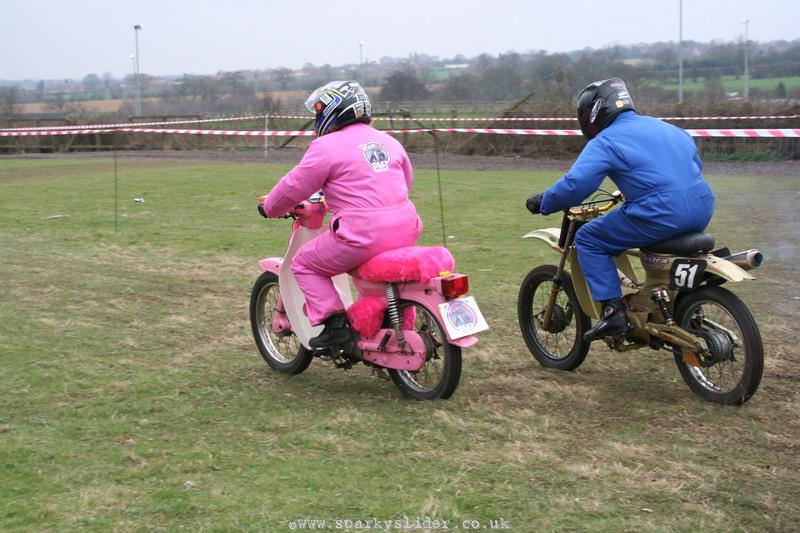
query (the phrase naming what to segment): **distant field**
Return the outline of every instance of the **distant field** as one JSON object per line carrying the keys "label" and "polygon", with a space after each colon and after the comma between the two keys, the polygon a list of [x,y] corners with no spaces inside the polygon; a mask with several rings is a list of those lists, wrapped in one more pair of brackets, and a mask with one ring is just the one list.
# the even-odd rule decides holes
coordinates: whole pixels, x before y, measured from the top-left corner
{"label": "distant field", "polygon": [[[783,82],[787,90],[794,89],[800,87],[800,76],[794,76],[790,77],[755,79],[751,77],[748,84],[750,89],[757,88],[766,91],[774,91],[779,83]],[[721,79],[725,92],[738,92],[742,94],[744,90],[744,77],[738,79],[734,76],[724,76]],[[684,78],[684,91],[700,91],[704,90],[705,79]],[[672,84],[652,84],[661,86],[667,90],[678,90],[677,82]]]}
{"label": "distant field", "polygon": [[[765,340],[766,374],[758,394],[741,409],[702,402],[683,384],[670,354],[663,352],[615,354],[595,348],[581,368],[569,374],[540,368],[527,352],[516,322],[516,298],[520,280],[535,265],[557,259],[545,246],[520,239],[530,229],[558,225],[557,218],[532,217],[523,208],[524,197],[549,185],[555,172],[442,171],[448,243],[493,328],[465,353],[463,381],[452,400],[424,404],[402,399],[393,385],[375,378],[363,366],[344,373],[319,360],[296,378],[274,373],[260,359],[249,331],[248,298],[259,258],[283,254],[290,222],[262,220],[254,203],[289,166],[281,165],[125,160],[119,162],[119,231],[115,233],[112,160],[17,160],[0,158],[0,348],[0,529],[4,531],[288,531],[292,520],[430,517],[455,522],[505,519],[511,531],[791,531],[800,515],[800,389],[798,277],[797,179],[778,176],[710,176],[720,204],[711,229],[733,251],[758,246],[768,255],[757,282],[731,287],[753,307]],[[413,197],[425,221],[424,244],[439,244],[441,231],[435,171],[419,170]]]}

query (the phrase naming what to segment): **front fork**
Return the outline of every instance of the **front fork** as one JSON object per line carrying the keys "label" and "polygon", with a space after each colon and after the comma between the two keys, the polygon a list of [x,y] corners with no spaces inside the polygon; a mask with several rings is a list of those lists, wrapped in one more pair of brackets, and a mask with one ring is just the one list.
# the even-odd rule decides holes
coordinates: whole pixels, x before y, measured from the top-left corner
{"label": "front fork", "polygon": [[563,273],[568,254],[572,244],[577,225],[576,220],[572,219],[569,222],[566,238],[561,249],[561,258],[555,275],[552,281],[553,282],[544,314],[542,318],[541,326],[544,331],[548,331],[549,329],[558,294],[561,290],[562,285]]}

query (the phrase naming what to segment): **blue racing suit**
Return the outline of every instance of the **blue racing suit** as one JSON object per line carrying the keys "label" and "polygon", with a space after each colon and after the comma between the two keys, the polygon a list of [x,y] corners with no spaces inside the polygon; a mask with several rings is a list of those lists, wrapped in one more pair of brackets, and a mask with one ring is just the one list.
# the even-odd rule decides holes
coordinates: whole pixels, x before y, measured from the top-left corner
{"label": "blue racing suit", "polygon": [[580,203],[598,188],[607,175],[626,197],[621,207],[580,227],[575,236],[578,259],[595,301],[604,301],[621,297],[621,286],[613,258],[628,249],[650,245],[684,233],[703,231],[711,220],[716,198],[701,173],[703,166],[692,138],[682,129],[651,117],[641,116],[630,110],[621,114],[586,145],[569,171],[544,193],[540,209],[543,214],[549,214]]}

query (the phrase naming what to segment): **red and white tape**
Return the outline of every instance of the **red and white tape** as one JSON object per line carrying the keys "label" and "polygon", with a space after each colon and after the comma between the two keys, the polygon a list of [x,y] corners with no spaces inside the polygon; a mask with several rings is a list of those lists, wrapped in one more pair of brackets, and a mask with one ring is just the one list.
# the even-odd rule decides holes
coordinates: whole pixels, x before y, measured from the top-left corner
{"label": "red and white tape", "polygon": [[[309,130],[288,130],[284,131],[187,129],[161,128],[116,128],[114,129],[87,129],[40,131],[24,131],[0,132],[0,137],[17,137],[90,134],[122,132],[135,133],[180,134],[218,136],[289,137],[314,137],[316,132]],[[420,129],[400,129],[380,130],[389,133],[428,133],[433,132],[533,136],[578,136],[582,134],[580,130],[568,129],[510,129],[488,128],[422,128]],[[800,138],[800,129],[686,129],[691,136],[698,137],[736,138]]]}
{"label": "red and white tape", "polygon": [[[171,125],[242,121],[268,118],[297,119],[311,120],[314,118],[307,115],[284,115],[272,114],[213,118],[209,119],[197,119],[134,123],[94,124],[62,126],[50,126],[7,128],[0,128],[0,132],[33,131],[71,131],[91,129],[106,130],[125,128],[141,128],[151,126],[163,127]],[[576,121],[575,117],[372,117],[376,121],[455,122],[518,122],[561,121],[565,122]],[[688,121],[711,120],[775,120],[800,118],[800,115],[790,115],[729,116],[718,116],[658,117],[662,120],[670,120],[674,121],[683,120]]]}
{"label": "red and white tape", "polygon": [[279,137],[296,136],[314,136],[317,134],[312,130],[297,130],[281,131],[259,130],[222,130],[200,129],[149,128],[126,127],[113,130],[117,131],[135,133],[160,133],[221,136],[275,136]]}
{"label": "red and white tape", "polygon": [[[534,122],[539,121],[575,121],[577,117],[377,117],[373,116],[372,121],[415,121],[420,122],[424,121],[451,122],[501,122],[506,121],[525,122],[530,121]],[[691,120],[695,121],[706,120],[736,120],[795,119],[800,118],[800,114],[793,115],[770,115],[736,116],[680,116],[658,117],[661,120]],[[314,118],[307,115],[269,115],[270,118],[295,119],[300,119],[311,120]]]}
{"label": "red and white tape", "polygon": [[59,130],[96,129],[111,129],[127,127],[163,126],[168,125],[221,122],[240,121],[259,119],[264,119],[267,115],[255,115],[251,116],[246,116],[226,117],[206,119],[193,119],[155,122],[126,123],[81,125],[57,126],[24,127],[14,128],[0,128],[0,132],[19,131],[50,131]]}
{"label": "red and white tape", "polygon": [[0,131],[0,137],[18,137],[41,136],[68,135],[90,134],[103,133],[112,133],[116,130],[110,129],[74,129],[70,130],[35,131]]}

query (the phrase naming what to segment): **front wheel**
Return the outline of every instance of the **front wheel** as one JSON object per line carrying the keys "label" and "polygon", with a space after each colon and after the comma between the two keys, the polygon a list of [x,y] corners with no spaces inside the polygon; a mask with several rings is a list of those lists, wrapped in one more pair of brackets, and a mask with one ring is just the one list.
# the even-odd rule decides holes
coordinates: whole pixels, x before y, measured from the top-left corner
{"label": "front wheel", "polygon": [[591,344],[582,337],[590,326],[590,320],[581,309],[573,284],[571,276],[566,272],[562,272],[562,279],[548,329],[544,330],[541,324],[554,284],[553,280],[557,272],[557,267],[553,265],[542,265],[531,271],[524,280],[521,286],[518,301],[518,318],[523,337],[532,355],[542,366],[566,370],[575,370],[584,360]]}
{"label": "front wheel", "polygon": [[299,374],[307,368],[313,359],[313,354],[301,344],[294,333],[290,332],[275,333],[272,328],[272,321],[280,300],[278,278],[273,272],[264,272],[257,280],[251,292],[250,309],[251,326],[255,341],[260,353],[267,364],[274,369],[287,374]]}
{"label": "front wheel", "polygon": [[674,317],[680,327],[704,339],[709,348],[709,355],[704,357],[685,356],[678,349],[674,350],[676,363],[685,382],[696,394],[710,401],[725,404],[742,404],[751,398],[759,386],[763,371],[763,349],[761,337],[755,320],[747,307],[735,294],[721,287],[706,287],[681,297],[676,306]]}
{"label": "front wheel", "polygon": [[462,361],[461,348],[448,342],[444,328],[439,319],[425,307],[416,302],[402,301],[399,304],[401,316],[407,316],[411,312],[414,319],[413,329],[422,337],[428,347],[426,361],[423,367],[417,371],[389,369],[389,373],[394,383],[405,396],[419,400],[447,399],[454,393],[460,380]]}

